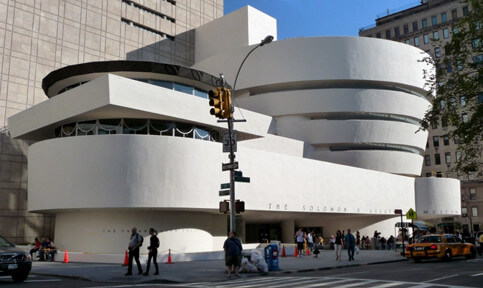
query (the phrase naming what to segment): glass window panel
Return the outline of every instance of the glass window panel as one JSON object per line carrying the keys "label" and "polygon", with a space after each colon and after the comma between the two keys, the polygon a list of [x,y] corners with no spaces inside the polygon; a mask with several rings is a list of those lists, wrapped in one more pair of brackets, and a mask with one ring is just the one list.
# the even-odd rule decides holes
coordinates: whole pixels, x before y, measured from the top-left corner
{"label": "glass window panel", "polygon": [[441,158],[439,153],[435,153],[437,154],[434,154],[435,161],[435,165],[440,165],[441,163]]}
{"label": "glass window panel", "polygon": [[422,22],[422,28],[426,28],[428,26],[427,23],[427,19],[423,19]]}
{"label": "glass window panel", "polygon": [[194,88],[190,86],[187,86],[182,84],[174,83],[174,90],[185,93],[193,95],[193,92]]}
{"label": "glass window panel", "polygon": [[419,45],[420,47],[419,37],[415,37],[414,40],[414,46],[418,47]]}
{"label": "glass window panel", "polygon": [[450,164],[451,162],[451,156],[450,152],[446,152],[445,155],[445,162],[446,164]]}
{"label": "glass window panel", "polygon": [[442,13],[441,16],[441,21],[442,23],[447,22],[447,14],[446,13]]}
{"label": "glass window panel", "polygon": [[202,98],[208,99],[208,93],[203,91],[201,91],[197,89],[194,90],[194,95]]}
{"label": "glass window panel", "polygon": [[437,25],[437,16],[433,16],[432,15],[431,20],[433,26],[436,25]]}
{"label": "glass window panel", "polygon": [[433,34],[433,39],[435,40],[439,40],[439,35],[438,31],[434,31]]}
{"label": "glass window panel", "polygon": [[418,29],[418,23],[417,22],[413,22],[412,27],[413,27],[413,31],[417,31]]}
{"label": "glass window panel", "polygon": [[428,44],[429,42],[429,35],[428,34],[424,34],[423,36],[423,40],[424,44]]}
{"label": "glass window panel", "polygon": [[168,81],[154,80],[150,80],[149,83],[150,83],[157,86],[163,87],[169,89],[173,89],[173,82]]}
{"label": "glass window panel", "polygon": [[444,29],[443,30],[443,38],[445,39],[449,38],[449,30],[450,29],[446,28]]}

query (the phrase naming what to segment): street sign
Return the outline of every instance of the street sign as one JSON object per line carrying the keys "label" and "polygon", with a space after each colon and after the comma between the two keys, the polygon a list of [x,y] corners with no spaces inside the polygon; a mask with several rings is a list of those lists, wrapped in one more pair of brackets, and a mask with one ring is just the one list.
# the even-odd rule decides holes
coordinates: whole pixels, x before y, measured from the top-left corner
{"label": "street sign", "polygon": [[416,220],[417,218],[417,214],[411,207],[406,214],[406,218],[412,220]]}
{"label": "street sign", "polygon": [[226,196],[230,195],[230,190],[220,190],[219,192],[219,196]]}
{"label": "street sign", "polygon": [[234,176],[237,177],[242,177],[243,173],[242,171],[234,171]]}
{"label": "street sign", "polygon": [[394,212],[394,214],[402,214],[402,209],[395,209]]}
{"label": "street sign", "polygon": [[231,163],[222,163],[222,171],[224,171],[238,169],[239,165],[238,167],[238,162],[235,162]]}
{"label": "street sign", "polygon": [[241,182],[250,183],[250,177],[247,177],[235,176],[234,179],[235,182]]}
{"label": "street sign", "polygon": [[223,153],[230,152],[230,139],[231,137],[231,144],[233,148],[233,152],[237,152],[237,131],[235,130],[232,131],[231,136],[232,137],[229,136],[229,132],[226,130],[224,130],[223,133]]}
{"label": "street sign", "polygon": [[230,183],[223,183],[220,185],[220,189],[230,189]]}

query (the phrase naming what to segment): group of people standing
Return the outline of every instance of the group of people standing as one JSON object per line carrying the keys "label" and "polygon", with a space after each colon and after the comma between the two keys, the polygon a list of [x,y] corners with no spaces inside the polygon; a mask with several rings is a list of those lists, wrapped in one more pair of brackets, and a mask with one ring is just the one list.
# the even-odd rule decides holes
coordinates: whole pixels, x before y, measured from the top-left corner
{"label": "group of people standing", "polygon": [[157,261],[157,257],[159,245],[159,241],[156,230],[153,228],[149,228],[150,240],[150,245],[147,247],[148,251],[148,259],[145,273],[143,275],[143,271],[142,266],[139,260],[139,256],[140,248],[143,244],[144,239],[142,235],[137,232],[137,228],[133,227],[131,230],[131,234],[129,243],[128,248],[129,259],[128,266],[128,270],[125,276],[132,275],[132,271],[133,259],[135,260],[138,270],[138,274],[141,275],[148,276],[149,274],[151,259],[155,268],[155,272],[154,275],[158,275],[159,271]]}
{"label": "group of people standing", "polygon": [[295,234],[295,238],[297,243],[297,247],[296,248],[298,252],[298,257],[303,257],[304,253],[305,247],[314,253],[314,257],[318,257],[316,256],[321,252],[317,249],[318,245],[323,245],[323,240],[322,236],[316,234],[313,230],[307,233],[304,232],[302,227],[300,227]]}

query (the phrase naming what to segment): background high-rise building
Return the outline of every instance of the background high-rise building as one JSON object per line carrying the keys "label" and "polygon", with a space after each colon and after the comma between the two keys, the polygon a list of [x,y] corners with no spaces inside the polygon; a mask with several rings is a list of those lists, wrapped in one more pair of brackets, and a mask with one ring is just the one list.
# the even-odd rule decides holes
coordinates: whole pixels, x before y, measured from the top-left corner
{"label": "background high-rise building", "polygon": [[[386,39],[401,42],[418,47],[436,59],[443,57],[445,43],[449,42],[453,34],[453,26],[469,13],[471,7],[468,3],[458,0],[422,0],[420,5],[411,7],[407,6],[388,11],[382,15],[378,15],[375,24],[367,27],[361,28],[359,34],[360,36]],[[451,231],[477,231],[483,227],[483,180],[472,174],[458,174],[452,171],[454,164],[461,157],[457,144],[446,136],[451,129],[447,124],[441,121],[436,125],[430,126],[427,146],[424,156],[424,161],[421,177],[449,177],[461,180],[461,200],[462,214],[466,217],[452,217],[444,218],[437,224],[441,230]],[[465,98],[461,96],[461,106],[465,106]],[[460,117],[465,117],[464,111]]]}
{"label": "background high-rise building", "polygon": [[215,0],[56,0],[34,1],[0,0],[0,197],[0,234],[15,243],[24,243],[31,240],[36,236],[53,236],[55,218],[45,214],[28,213],[27,208],[27,151],[29,143],[8,137],[7,118],[47,99],[41,87],[41,81],[50,72],[65,66],[87,62],[109,60],[143,60],[190,66],[194,63],[194,29],[223,15],[223,0]]}

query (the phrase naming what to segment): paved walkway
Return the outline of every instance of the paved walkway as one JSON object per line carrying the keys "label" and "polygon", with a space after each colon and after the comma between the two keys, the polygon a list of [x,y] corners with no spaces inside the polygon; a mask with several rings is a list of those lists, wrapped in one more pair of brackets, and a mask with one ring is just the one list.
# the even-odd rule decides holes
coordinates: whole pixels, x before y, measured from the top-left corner
{"label": "paved walkway", "polygon": [[[138,275],[124,276],[128,268],[118,264],[80,263],[44,262],[34,262],[31,274],[45,275],[83,279],[92,281],[133,284],[154,282],[167,283],[179,283],[213,281],[227,281],[223,259],[202,261],[180,262],[171,264],[159,263],[160,275],[152,275],[154,272],[152,265],[149,276]],[[298,272],[320,270],[352,266],[376,264],[400,261],[407,261],[400,254],[394,251],[368,250],[361,250],[355,257],[355,261],[348,261],[347,253],[346,249],[342,251],[342,261],[335,261],[335,252],[332,250],[322,250],[318,257],[306,256],[302,258],[298,258],[291,256],[285,257],[281,257],[279,261],[279,271],[269,272],[267,273],[272,276]],[[246,274],[239,274],[243,277],[250,277],[261,275],[261,273],[250,273]],[[134,263],[133,272],[138,270]],[[143,263],[143,269],[145,269],[145,263]]]}

